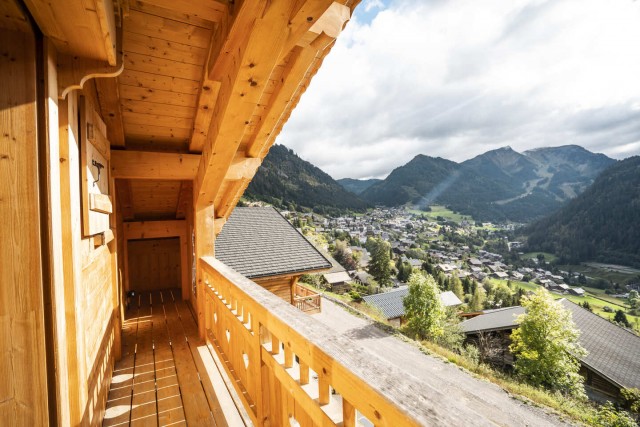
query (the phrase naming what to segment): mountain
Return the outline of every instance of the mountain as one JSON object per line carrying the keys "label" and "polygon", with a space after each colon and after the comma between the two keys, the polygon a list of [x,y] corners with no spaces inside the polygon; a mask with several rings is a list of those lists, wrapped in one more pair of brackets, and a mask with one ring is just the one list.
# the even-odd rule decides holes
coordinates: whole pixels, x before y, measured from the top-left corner
{"label": "mountain", "polygon": [[346,189],[346,190],[358,195],[368,188],[372,185],[382,181],[383,180],[377,179],[361,179],[343,178],[336,181]]}
{"label": "mountain", "polygon": [[[506,220],[525,222],[542,217],[556,210],[565,202],[580,193],[591,184],[596,176],[615,161],[601,154],[594,154],[581,147],[569,146],[545,148],[519,153],[508,147],[492,150],[459,164],[442,159],[435,159],[425,156],[418,156],[405,165],[396,169],[383,181],[373,185],[362,193],[361,197],[371,203],[392,206],[407,204],[422,205],[430,203],[442,203],[457,211],[471,215],[476,219],[497,221]],[[442,171],[442,161],[447,162],[447,169]]]}
{"label": "mountain", "polygon": [[279,208],[289,208],[293,207],[310,209],[318,213],[334,214],[349,211],[365,211],[370,205],[352,193],[347,191],[327,174],[315,166],[299,157],[291,150],[281,145],[275,144],[271,149],[245,192],[245,197],[270,203]]}
{"label": "mountain", "polygon": [[460,166],[449,160],[422,155],[418,155],[405,165],[393,170],[386,179],[369,187],[361,194],[362,198],[371,202],[388,206],[396,206],[406,204],[407,202],[418,203],[422,197],[426,197],[441,183],[445,182],[453,176]]}
{"label": "mountain", "polygon": [[557,255],[561,263],[575,263],[583,261],[601,261],[640,267],[640,157],[636,156],[618,162],[607,169],[597,177],[592,185],[557,212],[552,215],[533,224],[524,231],[528,234],[527,247],[531,250],[549,251]]}

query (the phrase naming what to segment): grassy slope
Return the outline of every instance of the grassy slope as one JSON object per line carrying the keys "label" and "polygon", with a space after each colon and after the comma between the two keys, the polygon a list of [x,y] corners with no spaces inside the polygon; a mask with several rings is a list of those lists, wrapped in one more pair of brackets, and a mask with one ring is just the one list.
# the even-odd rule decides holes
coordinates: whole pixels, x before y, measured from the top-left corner
{"label": "grassy slope", "polygon": [[410,213],[418,215],[424,214],[430,219],[435,221],[438,216],[440,216],[448,220],[460,223],[462,220],[473,221],[473,219],[471,216],[459,214],[452,211],[443,206],[439,205],[430,205],[431,211],[425,211],[413,209],[409,210]]}
{"label": "grassy slope", "polygon": [[[608,320],[612,320],[615,313],[608,313],[603,310],[603,306],[608,306],[615,310],[620,309],[626,310],[628,307],[625,300],[608,296],[604,302],[601,294],[593,294],[589,292],[591,288],[585,288],[587,294],[582,297],[571,295],[564,295],[553,293],[551,294],[557,299],[562,298],[566,298],[575,303],[580,304],[585,302],[589,303],[594,313]],[[540,287],[538,284],[517,281],[512,281],[513,284],[528,291],[534,291]],[[640,317],[627,314],[627,318],[635,331],[640,332]],[[506,284],[507,280],[494,279],[490,279],[494,283],[502,283]]]}

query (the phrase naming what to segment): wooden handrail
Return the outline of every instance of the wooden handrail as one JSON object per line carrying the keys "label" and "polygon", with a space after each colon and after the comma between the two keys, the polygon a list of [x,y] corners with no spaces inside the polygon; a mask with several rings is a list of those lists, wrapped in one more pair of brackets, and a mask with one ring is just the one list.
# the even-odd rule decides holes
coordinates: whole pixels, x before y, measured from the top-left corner
{"label": "wooden handrail", "polygon": [[441,393],[388,363],[371,355],[347,338],[338,336],[294,307],[212,257],[202,257],[200,263],[205,290],[205,316],[207,341],[217,352],[255,425],[284,426],[293,418],[302,426],[356,426],[356,411],[377,426],[470,425],[477,421],[477,415],[453,402]]}
{"label": "wooden handrail", "polygon": [[300,310],[306,313],[311,313],[309,314],[318,313],[321,311],[321,295],[314,291],[305,287],[296,284],[295,291],[295,295],[293,301],[293,305]]}

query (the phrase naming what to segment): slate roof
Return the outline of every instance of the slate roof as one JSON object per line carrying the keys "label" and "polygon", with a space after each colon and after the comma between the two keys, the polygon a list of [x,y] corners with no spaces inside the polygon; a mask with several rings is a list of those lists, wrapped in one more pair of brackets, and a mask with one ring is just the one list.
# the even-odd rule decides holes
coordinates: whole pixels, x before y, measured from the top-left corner
{"label": "slate roof", "polygon": [[[408,295],[409,291],[408,286],[404,286],[391,291],[378,294],[370,295],[363,297],[363,299],[366,303],[379,308],[387,319],[391,319],[403,316],[405,313],[403,302],[404,298]],[[452,291],[442,292],[440,296],[442,303],[446,306],[452,306],[462,304]]]}
{"label": "slate roof", "polygon": [[579,341],[588,352],[587,356],[581,359],[583,363],[622,386],[629,388],[640,388],[640,337],[625,329],[614,324],[566,299],[561,299],[561,304],[572,312],[574,322],[581,333]]}
{"label": "slate roof", "polygon": [[482,331],[492,331],[508,329],[514,329],[517,325],[516,320],[517,316],[524,313],[525,309],[519,305],[514,307],[510,307],[483,311],[483,314],[460,323],[460,330],[465,333],[470,333]]}
{"label": "slate roof", "polygon": [[281,215],[273,207],[237,207],[230,216],[216,240],[215,245],[215,256],[222,262],[248,278],[257,278],[280,275],[293,274],[301,274],[309,271],[331,269],[331,263],[302,235]]}
{"label": "slate roof", "polygon": [[323,276],[328,283],[331,284],[343,282],[349,282],[351,281],[351,277],[349,275],[346,271],[340,271],[342,272],[329,273],[325,273]]}

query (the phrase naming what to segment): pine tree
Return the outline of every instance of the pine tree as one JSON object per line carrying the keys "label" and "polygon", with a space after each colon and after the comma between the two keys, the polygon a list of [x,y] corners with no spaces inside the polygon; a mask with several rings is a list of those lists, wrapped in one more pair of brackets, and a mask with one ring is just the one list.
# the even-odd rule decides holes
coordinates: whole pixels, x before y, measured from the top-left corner
{"label": "pine tree", "polygon": [[390,246],[388,242],[378,238],[371,239],[368,239],[367,244],[370,244],[371,259],[369,263],[369,272],[381,286],[389,286],[391,283],[391,272],[389,250],[390,252]]}

